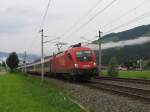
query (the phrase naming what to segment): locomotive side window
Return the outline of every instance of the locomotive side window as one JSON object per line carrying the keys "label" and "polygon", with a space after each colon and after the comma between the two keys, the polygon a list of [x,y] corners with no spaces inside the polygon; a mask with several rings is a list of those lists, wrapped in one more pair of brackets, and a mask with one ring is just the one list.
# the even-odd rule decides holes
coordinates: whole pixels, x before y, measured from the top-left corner
{"label": "locomotive side window", "polygon": [[72,57],[70,53],[67,54],[68,58],[68,59],[72,60]]}
{"label": "locomotive side window", "polygon": [[92,52],[90,51],[80,51],[76,52],[76,54],[77,60],[82,62],[83,61],[92,61]]}

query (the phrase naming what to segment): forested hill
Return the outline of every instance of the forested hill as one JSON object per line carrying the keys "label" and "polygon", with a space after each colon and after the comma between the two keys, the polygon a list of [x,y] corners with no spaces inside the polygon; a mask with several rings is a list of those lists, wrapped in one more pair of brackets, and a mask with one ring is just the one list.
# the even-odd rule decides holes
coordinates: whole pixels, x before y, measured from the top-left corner
{"label": "forested hill", "polygon": [[[102,41],[104,43],[105,43],[112,41],[117,42],[118,41],[125,40],[134,39],[144,36],[150,36],[150,25],[143,25],[132,29],[117,33],[113,33],[103,36]],[[99,42],[97,41],[97,40],[93,42],[95,43]]]}
{"label": "forested hill", "polygon": [[[150,42],[147,43],[138,45],[127,46],[118,48],[113,48],[107,49],[102,51],[102,63],[103,65],[107,65],[108,64],[111,57],[115,56],[117,59],[120,65],[121,64],[122,64],[126,62],[127,61],[132,60],[135,64],[137,60],[141,58],[146,61],[149,60],[150,60]],[[150,25],[144,25],[142,26],[141,26],[125,31],[117,33],[112,33],[107,35],[103,37],[102,42],[105,43],[109,42],[111,41],[116,42],[124,40],[131,40],[141,37],[148,36],[146,37],[150,38]],[[94,43],[96,43],[99,41],[94,41]]]}

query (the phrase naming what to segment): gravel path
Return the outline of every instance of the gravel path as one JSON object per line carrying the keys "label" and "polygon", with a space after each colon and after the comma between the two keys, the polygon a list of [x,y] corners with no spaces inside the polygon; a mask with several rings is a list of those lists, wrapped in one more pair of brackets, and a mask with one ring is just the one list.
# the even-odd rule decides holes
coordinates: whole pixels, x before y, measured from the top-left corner
{"label": "gravel path", "polygon": [[106,92],[105,92],[101,90],[91,89],[87,87],[78,84],[74,84],[54,79],[46,79],[52,84],[57,85],[57,86],[62,88],[69,96],[78,102],[86,108],[91,112],[150,112],[150,104],[148,103],[144,103],[140,101],[133,99],[121,96],[120,96]]}
{"label": "gravel path", "polygon": [[143,89],[150,90],[150,85],[142,84],[135,83],[127,82],[117,81],[105,80],[101,80],[101,82],[109,84],[119,85],[124,86],[138,88]]}

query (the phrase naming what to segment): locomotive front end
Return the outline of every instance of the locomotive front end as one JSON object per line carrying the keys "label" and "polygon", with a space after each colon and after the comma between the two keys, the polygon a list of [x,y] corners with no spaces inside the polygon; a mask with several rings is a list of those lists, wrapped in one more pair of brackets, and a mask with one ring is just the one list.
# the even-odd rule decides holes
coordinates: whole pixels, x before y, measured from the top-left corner
{"label": "locomotive front end", "polygon": [[95,51],[90,50],[92,49],[86,48],[80,48],[76,50],[75,55],[76,60],[74,64],[75,69],[75,73],[79,75],[81,77],[83,77],[90,78],[98,75],[98,69],[96,63],[96,56],[94,52]]}

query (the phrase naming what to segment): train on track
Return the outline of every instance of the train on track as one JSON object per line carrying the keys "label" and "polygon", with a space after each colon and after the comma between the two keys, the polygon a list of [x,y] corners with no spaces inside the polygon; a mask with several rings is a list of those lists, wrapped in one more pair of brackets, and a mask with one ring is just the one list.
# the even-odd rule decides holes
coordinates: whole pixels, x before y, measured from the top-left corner
{"label": "train on track", "polygon": [[[80,79],[84,80],[88,80],[98,75],[98,69],[96,63],[96,56],[95,52],[91,49],[90,48],[81,46],[81,43],[78,43],[80,44],[73,45],[66,50],[62,52],[55,54],[51,56],[45,57],[43,63],[44,61],[44,73],[47,75],[61,77],[66,77],[70,79],[76,80]],[[24,70],[26,66],[26,71],[29,73],[33,73],[40,74],[41,72],[41,60],[39,59],[32,63],[28,64],[25,66],[21,66],[17,69],[22,70]]]}

